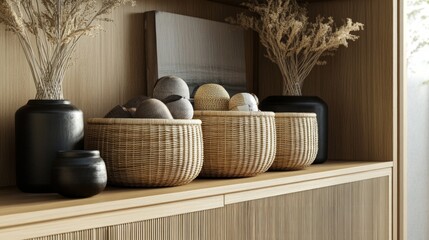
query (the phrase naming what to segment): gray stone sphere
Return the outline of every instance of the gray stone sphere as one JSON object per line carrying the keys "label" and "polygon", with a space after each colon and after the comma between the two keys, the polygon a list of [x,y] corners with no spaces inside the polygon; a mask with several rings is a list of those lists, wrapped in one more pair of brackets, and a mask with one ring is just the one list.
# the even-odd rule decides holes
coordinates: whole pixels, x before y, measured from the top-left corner
{"label": "gray stone sphere", "polygon": [[170,111],[174,119],[192,119],[194,113],[192,105],[189,100],[188,100],[184,98],[180,98],[180,99],[166,103],[166,105]]}
{"label": "gray stone sphere", "polygon": [[152,98],[146,100],[142,102],[136,110],[136,111],[134,115],[135,118],[145,118],[164,119],[173,119],[172,115],[167,107],[164,103],[157,99]]}
{"label": "gray stone sphere", "polygon": [[153,97],[160,100],[164,99],[172,95],[178,95],[187,99],[189,99],[190,95],[188,86],[184,80],[178,77],[172,76],[164,76],[157,81],[153,90]]}
{"label": "gray stone sphere", "polygon": [[130,112],[124,107],[119,105],[118,105],[111,109],[105,116],[105,118],[131,118],[132,116]]}
{"label": "gray stone sphere", "polygon": [[148,99],[149,99],[149,97],[142,95],[138,95],[140,96],[137,96],[127,101],[123,106],[128,109],[132,108],[136,108],[144,101]]}

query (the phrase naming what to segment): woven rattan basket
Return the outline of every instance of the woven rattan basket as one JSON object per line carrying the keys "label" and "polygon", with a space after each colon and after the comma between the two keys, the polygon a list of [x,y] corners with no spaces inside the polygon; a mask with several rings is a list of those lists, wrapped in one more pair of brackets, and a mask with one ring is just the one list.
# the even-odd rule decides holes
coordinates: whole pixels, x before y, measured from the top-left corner
{"label": "woven rattan basket", "polygon": [[85,133],[85,149],[98,149],[106,164],[108,175],[109,184],[120,186],[147,187],[174,186],[187,184],[197,177],[201,170],[203,163],[203,147],[201,125],[201,120],[175,120],[153,119],[89,119]]}
{"label": "woven rattan basket", "polygon": [[271,167],[271,170],[295,170],[302,169],[312,164],[316,157],[318,149],[318,136],[316,114],[314,113],[276,113],[275,116],[277,135],[277,149],[275,161]]}
{"label": "woven rattan basket", "polygon": [[248,177],[257,175],[268,170],[274,160],[276,148],[276,141],[274,113],[270,112],[250,112],[228,111],[195,111],[194,118],[201,119],[203,132],[204,146],[204,162],[200,177],[224,178],[239,177]]}

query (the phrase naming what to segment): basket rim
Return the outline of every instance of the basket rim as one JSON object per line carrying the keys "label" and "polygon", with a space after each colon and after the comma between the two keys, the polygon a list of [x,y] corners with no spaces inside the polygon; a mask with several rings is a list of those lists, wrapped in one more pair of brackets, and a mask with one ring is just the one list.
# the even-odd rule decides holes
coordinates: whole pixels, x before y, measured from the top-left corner
{"label": "basket rim", "polygon": [[276,112],[275,115],[275,117],[287,118],[296,117],[317,117],[317,115],[316,113],[302,112]]}
{"label": "basket rim", "polygon": [[89,118],[87,121],[88,124],[96,124],[113,125],[117,124],[128,125],[143,125],[141,124],[150,125],[201,125],[201,120],[197,119],[152,119],[146,118],[148,119],[138,118]]}
{"label": "basket rim", "polygon": [[194,113],[194,118],[198,118],[198,116],[221,116],[226,117],[245,116],[275,116],[274,112],[264,111],[222,111],[204,110],[195,110]]}

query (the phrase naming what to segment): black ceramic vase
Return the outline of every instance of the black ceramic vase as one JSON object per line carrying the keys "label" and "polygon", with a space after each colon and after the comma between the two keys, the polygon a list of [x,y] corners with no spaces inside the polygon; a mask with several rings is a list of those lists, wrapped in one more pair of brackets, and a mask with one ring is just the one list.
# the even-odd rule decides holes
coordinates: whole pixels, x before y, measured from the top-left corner
{"label": "black ceramic vase", "polygon": [[57,151],[61,151],[83,148],[83,140],[84,128],[83,113],[68,101],[64,100],[29,100],[27,104],[19,109],[15,115],[16,153],[16,168],[17,186],[21,191],[34,193],[53,192],[51,181],[52,165],[56,157]]}
{"label": "black ceramic vase", "polygon": [[264,111],[283,112],[312,112],[317,114],[318,132],[318,152],[314,163],[322,163],[326,161],[328,157],[328,109],[327,105],[321,98],[313,96],[270,96],[265,99],[260,103],[259,108]]}
{"label": "black ceramic vase", "polygon": [[82,198],[94,196],[105,189],[107,182],[107,173],[105,164],[98,151],[91,151],[78,150],[74,151],[70,151],[58,152],[56,161],[54,162],[52,172],[52,181],[56,192],[66,197],[75,198]]}

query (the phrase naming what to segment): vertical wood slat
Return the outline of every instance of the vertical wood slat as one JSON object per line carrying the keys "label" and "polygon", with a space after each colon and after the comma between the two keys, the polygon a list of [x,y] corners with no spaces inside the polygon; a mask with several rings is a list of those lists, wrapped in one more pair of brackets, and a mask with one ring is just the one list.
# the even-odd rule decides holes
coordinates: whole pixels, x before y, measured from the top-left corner
{"label": "vertical wood slat", "polygon": [[[132,97],[145,93],[146,89],[145,85],[144,19],[143,12],[157,10],[175,13],[219,21],[223,21],[226,17],[234,15],[238,11],[237,7],[224,5],[219,3],[202,0],[145,0],[138,1],[135,7],[126,6],[119,8],[110,16],[114,21],[113,23],[102,24],[106,30],[97,34],[95,38],[83,38],[79,43],[73,58],[73,63],[68,70],[64,84],[64,96],[71,101],[74,105],[83,110],[85,118],[104,116],[115,105],[122,104]],[[18,39],[1,24],[0,29],[0,163],[0,186],[10,186],[15,185],[14,138],[14,114],[17,109],[35,96],[35,89],[29,69],[20,45]],[[252,67],[251,54],[248,54],[246,61],[246,69],[251,71]]]}
{"label": "vertical wood slat", "polygon": [[226,207],[132,223],[38,238],[33,240],[73,239],[78,240],[109,239],[114,240],[126,239],[197,240],[221,240],[225,239],[236,240],[282,239],[303,240],[389,240],[389,227],[390,205],[385,203],[390,202],[389,177],[381,177],[373,179],[313,190],[228,205]]}
{"label": "vertical wood slat", "polygon": [[[339,1],[312,1],[308,5],[310,15],[333,16],[339,26],[345,18],[349,18],[365,24],[365,29],[355,33],[361,37],[356,42],[350,42],[348,48],[340,47],[333,57],[326,57],[327,65],[321,66],[315,66],[304,83],[303,95],[312,96],[319,96],[327,102],[329,110],[329,159],[365,160],[374,161],[394,161],[397,157],[397,139],[395,138],[397,130],[396,113],[397,106],[396,87],[397,83],[396,56],[397,48],[395,44],[397,39],[395,25],[397,18],[393,13],[396,5],[395,0],[343,0]],[[262,99],[270,95],[281,95],[282,78],[277,66],[272,63],[265,56],[265,48],[260,46],[259,59],[259,94]]]}

